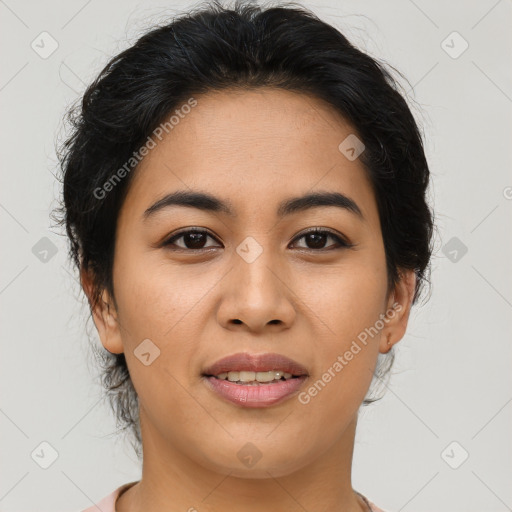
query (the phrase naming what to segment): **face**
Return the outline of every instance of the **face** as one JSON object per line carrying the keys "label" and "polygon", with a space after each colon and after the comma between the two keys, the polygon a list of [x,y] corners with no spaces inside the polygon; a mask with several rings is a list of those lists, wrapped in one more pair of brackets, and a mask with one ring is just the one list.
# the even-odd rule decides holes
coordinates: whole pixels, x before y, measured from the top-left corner
{"label": "face", "polygon": [[[104,293],[109,311],[95,311],[95,321],[105,348],[114,353],[124,352],[140,402],[143,442],[215,471],[252,478],[285,475],[313,463],[320,455],[337,449],[368,390],[379,352],[390,350],[385,340],[400,341],[405,331],[415,281],[409,272],[388,295],[385,253],[375,196],[360,159],[348,159],[337,146],[355,131],[332,108],[313,97],[281,90],[261,89],[241,92],[227,91],[197,96],[197,105],[148,153],[135,172],[118,218],[113,273],[115,303]],[[279,353],[297,362],[308,371],[296,391],[277,402],[263,406],[235,403],[212,391],[203,372],[217,360],[236,353],[262,354]],[[232,211],[180,205],[159,200],[178,191],[211,194]],[[336,193],[352,201],[352,209],[345,203],[311,202],[283,213],[283,203],[313,193]],[[262,453],[255,469],[240,463],[240,449]]]}

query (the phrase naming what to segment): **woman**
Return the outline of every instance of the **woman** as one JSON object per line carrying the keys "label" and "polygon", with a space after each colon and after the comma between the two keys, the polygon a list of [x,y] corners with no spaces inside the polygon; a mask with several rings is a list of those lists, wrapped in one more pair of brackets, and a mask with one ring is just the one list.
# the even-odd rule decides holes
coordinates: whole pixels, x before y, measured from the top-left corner
{"label": "woman", "polygon": [[85,92],[81,106],[70,112],[74,131],[59,152],[64,179],[61,218],[70,239],[70,253],[78,269],[105,355],[104,382],[118,417],[134,436],[134,446],[143,462],[141,481],[127,483],[96,504],[104,512],[175,511],[381,511],[371,500],[351,487],[351,466],[359,407],[375,400],[367,390],[390,370],[394,345],[404,337],[410,312],[429,270],[433,217],[425,198],[430,176],[420,133],[407,105],[385,67],[352,46],[340,32],[300,6],[265,8],[247,4],[225,9],[216,2],[151,30],[110,62]]}

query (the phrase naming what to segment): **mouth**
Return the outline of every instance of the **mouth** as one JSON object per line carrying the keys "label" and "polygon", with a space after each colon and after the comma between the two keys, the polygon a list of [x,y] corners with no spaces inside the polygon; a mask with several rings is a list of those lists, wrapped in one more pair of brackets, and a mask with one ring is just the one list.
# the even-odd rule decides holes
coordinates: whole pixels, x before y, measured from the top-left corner
{"label": "mouth", "polygon": [[202,375],[210,377],[212,376],[224,380],[243,383],[255,381],[262,383],[270,382],[275,380],[295,378],[308,375],[307,369],[296,361],[283,355],[275,353],[251,354],[243,352],[230,355],[219,360],[210,366],[204,369]]}
{"label": "mouth", "polygon": [[207,377],[212,377],[220,380],[224,380],[241,385],[266,385],[280,381],[287,381],[287,380],[300,378],[300,376],[292,374],[283,370],[270,370],[265,372],[243,371],[235,371],[223,372],[217,375],[204,375]]}
{"label": "mouth", "polygon": [[307,369],[295,361],[282,355],[269,353],[260,355],[253,355],[246,353],[238,353],[220,360],[204,370],[202,374],[203,379],[208,388],[224,399],[243,407],[266,407],[282,402],[297,393],[309,376]]}

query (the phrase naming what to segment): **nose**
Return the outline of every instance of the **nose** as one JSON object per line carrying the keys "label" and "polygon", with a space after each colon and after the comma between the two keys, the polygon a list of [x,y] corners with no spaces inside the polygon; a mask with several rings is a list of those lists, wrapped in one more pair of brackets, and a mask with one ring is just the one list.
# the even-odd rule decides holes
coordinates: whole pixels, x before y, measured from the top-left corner
{"label": "nose", "polygon": [[277,330],[290,328],[295,318],[296,313],[293,303],[294,294],[287,279],[287,273],[272,256],[270,249],[265,248],[261,254],[255,259],[246,259],[238,254],[234,254],[233,261],[233,268],[222,281],[221,303],[217,311],[219,323],[224,327],[231,330],[236,329],[260,333],[270,328],[274,334]]}

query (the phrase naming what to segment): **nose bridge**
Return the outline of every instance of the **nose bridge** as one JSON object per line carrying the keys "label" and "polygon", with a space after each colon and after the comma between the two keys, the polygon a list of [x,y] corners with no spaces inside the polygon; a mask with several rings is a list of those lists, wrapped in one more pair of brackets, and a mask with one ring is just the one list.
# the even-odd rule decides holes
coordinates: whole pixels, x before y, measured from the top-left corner
{"label": "nose bridge", "polygon": [[[240,279],[239,283],[245,295],[257,297],[263,295],[279,293],[279,284],[275,282],[276,278],[275,271],[270,270],[278,264],[276,256],[269,243],[270,236],[260,236],[259,235],[257,240],[254,236],[247,236],[236,248],[234,258],[235,272]],[[269,300],[271,296],[267,296],[265,300]]]}

